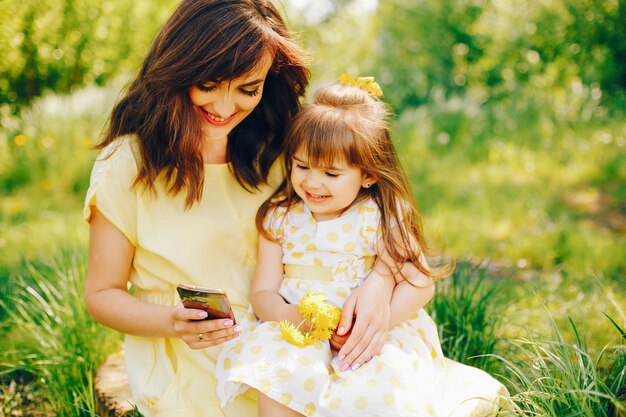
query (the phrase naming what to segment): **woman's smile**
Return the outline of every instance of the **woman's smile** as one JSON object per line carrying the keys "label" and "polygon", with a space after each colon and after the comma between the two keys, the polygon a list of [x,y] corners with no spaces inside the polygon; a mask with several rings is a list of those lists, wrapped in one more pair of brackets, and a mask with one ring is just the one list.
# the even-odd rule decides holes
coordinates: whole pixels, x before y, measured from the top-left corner
{"label": "woman's smile", "polygon": [[209,124],[216,126],[224,126],[231,122],[234,119],[238,112],[236,112],[225,118],[224,117],[220,117],[201,108],[200,109],[203,115]]}

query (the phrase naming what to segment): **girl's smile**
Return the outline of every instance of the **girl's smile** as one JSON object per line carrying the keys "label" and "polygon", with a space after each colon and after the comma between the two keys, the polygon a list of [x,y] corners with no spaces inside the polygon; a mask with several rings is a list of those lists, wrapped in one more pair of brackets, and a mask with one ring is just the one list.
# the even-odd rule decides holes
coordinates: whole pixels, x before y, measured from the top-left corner
{"label": "girl's smile", "polygon": [[311,166],[306,156],[297,151],[292,160],[291,179],[295,192],[305,203],[316,220],[329,220],[340,216],[356,199],[365,183],[374,181],[370,176],[357,167],[349,165],[344,162],[335,162],[332,167],[326,168]]}
{"label": "girl's smile", "polygon": [[316,195],[305,191],[306,199],[307,200],[313,202],[320,203],[331,197],[327,195]]}

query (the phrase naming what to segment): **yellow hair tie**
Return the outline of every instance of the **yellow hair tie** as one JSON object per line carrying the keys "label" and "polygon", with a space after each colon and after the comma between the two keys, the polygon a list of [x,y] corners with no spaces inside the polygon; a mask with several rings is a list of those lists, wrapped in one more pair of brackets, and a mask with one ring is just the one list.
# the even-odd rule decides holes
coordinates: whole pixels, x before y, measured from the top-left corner
{"label": "yellow hair tie", "polygon": [[374,97],[381,97],[383,94],[382,90],[379,85],[375,82],[374,77],[358,77],[356,80],[347,74],[343,73],[337,80],[342,84],[355,86],[367,92]]}

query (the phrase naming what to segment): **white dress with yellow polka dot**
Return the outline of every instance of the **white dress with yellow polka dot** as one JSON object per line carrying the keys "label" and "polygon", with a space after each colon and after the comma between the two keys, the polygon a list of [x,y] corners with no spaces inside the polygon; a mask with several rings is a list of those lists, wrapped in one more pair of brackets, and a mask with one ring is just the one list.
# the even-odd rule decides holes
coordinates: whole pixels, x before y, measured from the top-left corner
{"label": "white dress with yellow polka dot", "polygon": [[[258,322],[251,310],[241,324],[243,328],[241,336],[225,344],[217,364],[218,392],[223,406],[251,387],[306,416],[326,417],[335,416],[437,416],[438,395],[434,387],[445,366],[435,324],[422,308],[415,316],[389,331],[387,342],[379,355],[356,370],[340,371],[335,351],[331,351],[328,341],[304,347],[297,347],[284,340],[276,322]],[[266,221],[266,228],[282,244],[285,275],[279,292],[289,303],[296,304],[310,290],[324,293],[330,302],[340,307],[352,289],[360,285],[372,267],[379,230],[380,212],[374,200],[367,200],[352,207],[340,217],[327,221],[317,222],[307,207],[300,202],[288,211],[280,207],[271,212]]]}

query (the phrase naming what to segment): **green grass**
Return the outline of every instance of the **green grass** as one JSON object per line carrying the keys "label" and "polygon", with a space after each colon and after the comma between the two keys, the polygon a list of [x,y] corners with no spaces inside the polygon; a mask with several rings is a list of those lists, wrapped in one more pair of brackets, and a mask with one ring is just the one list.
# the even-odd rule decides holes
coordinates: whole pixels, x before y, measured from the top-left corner
{"label": "green grass", "polygon": [[424,214],[426,225],[437,241],[444,242],[446,253],[455,256],[465,256],[468,252],[480,258],[491,258],[494,263],[551,271],[555,269],[580,272],[584,275],[602,273],[608,278],[619,280],[626,271],[626,263],[622,254],[626,252],[626,200],[622,186],[626,180],[626,123],[620,118],[599,117],[597,121],[571,121],[559,123],[544,109],[547,115],[508,113],[502,104],[487,104],[480,106],[468,99],[454,106],[444,103],[432,103],[417,110],[403,113],[397,123],[396,136],[402,156]]}
{"label": "green grass", "polygon": [[[86,266],[84,253],[73,248],[60,251],[53,258],[48,260],[47,267],[39,268],[28,266],[24,274],[13,278],[14,291],[9,300],[11,307],[6,310],[5,331],[7,336],[0,351],[0,374],[5,379],[16,378],[31,384],[41,402],[58,416],[95,416],[95,403],[93,391],[93,377],[98,366],[107,355],[119,347],[120,337],[114,332],[94,322],[88,315],[83,302],[84,281]],[[18,402],[16,407],[25,405]],[[11,415],[5,410],[6,415]]]}
{"label": "green grass", "polygon": [[432,313],[432,318],[437,324],[443,351],[446,357],[478,367],[490,373],[497,371],[497,362],[487,355],[497,352],[497,347],[502,341],[498,333],[502,321],[501,306],[505,300],[498,293],[498,284],[492,282],[486,284],[486,269],[472,265],[467,262],[461,262],[451,277],[439,283],[437,287],[437,293],[429,308]]}
{"label": "green grass", "polygon": [[588,350],[585,337],[580,335],[574,322],[570,320],[571,329],[575,336],[574,342],[566,341],[561,332],[554,322],[551,340],[518,339],[512,343],[512,358],[498,357],[506,367],[506,385],[512,390],[511,411],[502,415],[529,416],[565,416],[610,417],[626,412],[626,402],[622,396],[626,385],[626,335],[624,328],[607,316],[608,320],[615,326],[614,339],[604,347],[600,353],[595,355]]}

